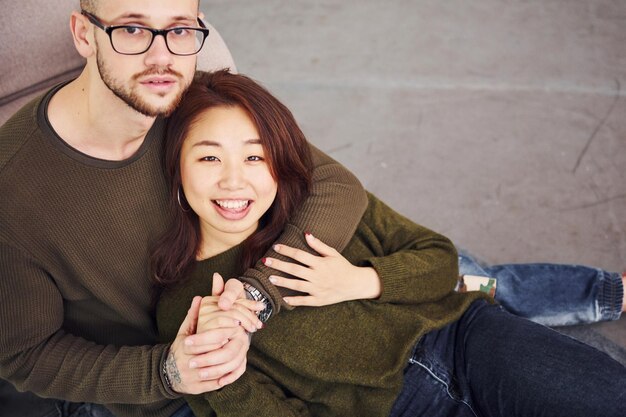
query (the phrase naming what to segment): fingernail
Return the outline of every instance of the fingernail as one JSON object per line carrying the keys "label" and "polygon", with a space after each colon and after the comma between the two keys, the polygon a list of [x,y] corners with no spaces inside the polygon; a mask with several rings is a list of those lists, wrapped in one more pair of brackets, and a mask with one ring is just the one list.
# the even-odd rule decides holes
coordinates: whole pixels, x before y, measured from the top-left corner
{"label": "fingernail", "polygon": [[265,303],[261,302],[258,302],[256,305],[256,309],[260,311],[264,310],[266,307]]}
{"label": "fingernail", "polygon": [[267,258],[263,258],[262,261],[266,266],[270,266],[272,264],[271,260]]}
{"label": "fingernail", "polygon": [[277,244],[273,246],[273,249],[277,252],[281,251],[280,250],[280,245]]}
{"label": "fingernail", "polygon": [[269,280],[271,283],[275,283],[277,282],[277,278],[275,276],[271,276],[270,275]]}
{"label": "fingernail", "polygon": [[289,299],[287,298],[283,298],[283,301],[288,304],[289,304]]}
{"label": "fingernail", "polygon": [[196,368],[197,368],[197,363],[192,361],[192,362],[189,363],[189,367],[193,369]]}
{"label": "fingernail", "polygon": [[264,327],[264,322],[263,324],[260,320],[258,323],[257,321],[257,329],[263,329]]}
{"label": "fingernail", "polygon": [[314,237],[310,232],[306,232],[305,235],[305,237],[312,239],[314,239]]}
{"label": "fingernail", "polygon": [[188,338],[186,340],[185,338],[184,344],[188,346],[194,345],[193,344],[193,340]]}

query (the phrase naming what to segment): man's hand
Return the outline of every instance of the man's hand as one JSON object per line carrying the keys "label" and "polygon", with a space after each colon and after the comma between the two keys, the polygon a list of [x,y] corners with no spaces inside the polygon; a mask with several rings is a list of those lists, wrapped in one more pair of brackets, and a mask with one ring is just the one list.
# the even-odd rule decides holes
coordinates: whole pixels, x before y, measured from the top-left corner
{"label": "man's hand", "polygon": [[221,375],[214,376],[203,362],[199,364],[200,353],[205,354],[224,346],[230,338],[236,338],[237,327],[217,329],[203,334],[201,339],[194,340],[189,337],[196,332],[199,311],[201,303],[201,297],[194,298],[185,318],[179,329],[177,336],[171,346],[165,364],[165,371],[173,390],[180,393],[193,394],[215,390],[221,387],[218,378],[227,373],[237,370],[241,364],[241,360],[237,360],[237,355],[231,355],[230,361],[237,361],[231,364],[229,369],[225,369]]}
{"label": "man's hand", "polygon": [[[186,317],[182,324],[166,358],[165,369],[173,390],[185,394],[196,394],[216,390],[227,384],[232,383],[242,375],[246,366],[246,357],[249,346],[249,337],[239,321],[232,318],[228,321],[218,320],[219,323],[226,324],[216,328],[207,329],[197,334],[199,315],[202,305],[202,297],[194,297]],[[235,308],[231,311],[240,313],[239,309]]]}

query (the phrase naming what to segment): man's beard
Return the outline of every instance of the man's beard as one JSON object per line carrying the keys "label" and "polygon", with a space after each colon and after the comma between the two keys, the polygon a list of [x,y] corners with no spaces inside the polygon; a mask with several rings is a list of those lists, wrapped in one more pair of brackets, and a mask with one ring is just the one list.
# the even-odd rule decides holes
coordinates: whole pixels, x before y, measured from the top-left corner
{"label": "man's beard", "polygon": [[[148,117],[169,116],[178,106],[187,87],[186,85],[179,90],[177,94],[168,105],[160,107],[153,106],[145,101],[131,88],[124,87],[112,77],[110,72],[104,63],[104,61],[101,57],[99,48],[96,55],[97,66],[101,79],[109,90],[133,109],[143,115]],[[136,80],[141,77],[152,75],[162,75],[167,74],[175,77],[180,81],[184,80],[181,74],[168,69],[153,68],[134,75],[131,79]]]}

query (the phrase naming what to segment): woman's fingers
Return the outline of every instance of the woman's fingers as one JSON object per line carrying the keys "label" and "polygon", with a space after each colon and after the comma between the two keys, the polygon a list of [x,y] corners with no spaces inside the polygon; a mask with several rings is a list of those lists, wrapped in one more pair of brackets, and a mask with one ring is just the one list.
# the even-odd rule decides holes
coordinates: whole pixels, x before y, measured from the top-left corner
{"label": "woman's fingers", "polygon": [[281,244],[277,244],[272,247],[276,252],[280,254],[295,260],[298,262],[307,266],[313,266],[319,257],[302,250],[285,245]]}
{"label": "woman's fingers", "polygon": [[305,238],[308,245],[322,256],[334,256],[339,253],[332,247],[327,245],[320,240],[316,238],[310,233],[305,233]]}
{"label": "woman's fingers", "polygon": [[311,285],[308,281],[295,279],[291,279],[273,275],[269,277],[270,282],[275,285],[281,287],[304,293],[309,293],[310,289],[311,289]]}
{"label": "woman's fingers", "polygon": [[314,296],[293,296],[289,297],[284,297],[283,300],[288,304],[294,307],[308,306],[313,307],[317,307],[327,305],[327,303],[323,303]]}
{"label": "woman's fingers", "polygon": [[224,290],[224,281],[222,277],[219,273],[214,273],[213,275],[212,286],[212,290],[211,294],[214,296],[218,296],[222,294]]}
{"label": "woman's fingers", "polygon": [[242,326],[247,332],[254,332],[264,326],[257,317],[255,313],[241,306],[235,306],[235,307],[227,311],[218,310],[206,315],[200,315],[197,327],[197,333],[211,329]]}
{"label": "woman's fingers", "polygon": [[274,258],[263,258],[263,263],[267,266],[279,271],[307,280],[311,279],[312,271],[310,268],[293,263],[284,261]]}

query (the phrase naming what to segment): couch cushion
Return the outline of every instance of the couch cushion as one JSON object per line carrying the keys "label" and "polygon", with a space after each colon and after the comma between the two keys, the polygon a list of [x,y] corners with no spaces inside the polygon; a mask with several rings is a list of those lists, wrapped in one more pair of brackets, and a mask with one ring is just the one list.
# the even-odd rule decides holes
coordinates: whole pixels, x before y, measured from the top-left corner
{"label": "couch cushion", "polygon": [[61,0],[51,1],[31,0],[10,1],[4,4],[0,16],[0,86],[0,106],[35,92],[41,91],[59,81],[74,76],[84,64],[84,60],[75,50],[69,28],[69,17],[71,12],[78,4],[78,0]]}

